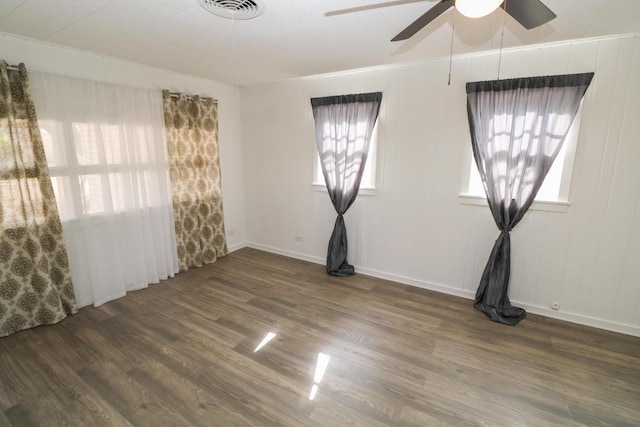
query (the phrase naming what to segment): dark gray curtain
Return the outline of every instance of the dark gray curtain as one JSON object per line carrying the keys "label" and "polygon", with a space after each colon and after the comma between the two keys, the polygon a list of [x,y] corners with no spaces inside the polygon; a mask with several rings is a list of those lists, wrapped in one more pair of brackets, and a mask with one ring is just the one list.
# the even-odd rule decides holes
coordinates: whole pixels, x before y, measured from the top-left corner
{"label": "dark gray curtain", "polygon": [[524,309],[512,306],[508,297],[508,288],[510,273],[510,232],[520,221],[531,205],[565,138],[579,108],[581,100],[593,77],[593,73],[538,77],[467,83],[467,108],[474,156],[487,196],[488,203],[494,219],[501,232],[495,243],[477,289],[474,306],[485,313],[491,320],[514,326],[527,315]]}
{"label": "dark gray curtain", "polygon": [[328,246],[326,270],[329,274],[339,276],[349,276],[354,274],[354,267],[347,262],[348,247],[346,230],[343,215],[355,201],[366,162],[371,135],[379,112],[382,96],[381,92],[316,98],[311,98],[316,134],[316,141],[327,189],[335,210],[338,214]]}

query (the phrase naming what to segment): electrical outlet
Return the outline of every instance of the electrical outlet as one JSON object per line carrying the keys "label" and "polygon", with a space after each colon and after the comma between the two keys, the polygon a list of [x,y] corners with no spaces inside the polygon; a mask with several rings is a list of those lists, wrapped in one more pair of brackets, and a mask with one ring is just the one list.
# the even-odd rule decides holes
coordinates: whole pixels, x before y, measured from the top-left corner
{"label": "electrical outlet", "polygon": [[554,302],[551,304],[551,308],[554,310],[559,310],[560,308],[560,303],[556,302]]}

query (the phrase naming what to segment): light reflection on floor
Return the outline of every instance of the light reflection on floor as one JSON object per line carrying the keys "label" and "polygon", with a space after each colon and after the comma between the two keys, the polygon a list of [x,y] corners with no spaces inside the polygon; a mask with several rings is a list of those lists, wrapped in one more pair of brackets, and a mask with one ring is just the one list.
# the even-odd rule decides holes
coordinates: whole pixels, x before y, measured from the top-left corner
{"label": "light reflection on floor", "polygon": [[263,339],[258,345],[253,352],[255,353],[262,349],[262,348],[274,338],[276,337],[276,333],[272,332],[268,332]]}
{"label": "light reflection on floor", "polygon": [[318,387],[323,378],[327,368],[330,358],[330,356],[321,352],[318,354],[318,358],[314,378],[314,382],[309,396],[309,400],[313,400],[315,397],[318,390]]}
{"label": "light reflection on floor", "polygon": [[[318,391],[321,382],[324,376],[328,366],[330,360],[330,356],[324,353],[320,352],[318,355],[314,377],[313,379],[314,383],[312,386],[309,396],[309,400],[314,400]],[[259,351],[265,347],[265,346],[278,335],[274,332],[269,331],[262,340],[256,347],[253,352],[255,353]]]}

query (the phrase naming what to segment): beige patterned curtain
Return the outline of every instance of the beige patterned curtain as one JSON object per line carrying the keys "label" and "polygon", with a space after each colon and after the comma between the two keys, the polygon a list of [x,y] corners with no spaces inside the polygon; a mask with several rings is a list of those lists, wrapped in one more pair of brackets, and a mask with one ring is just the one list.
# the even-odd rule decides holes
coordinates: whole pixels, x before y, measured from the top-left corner
{"label": "beige patterned curtain", "polygon": [[34,106],[29,94],[28,77],[24,64],[19,64],[19,71],[9,70],[6,62],[0,60],[0,336],[5,336],[17,331],[41,325],[56,323],[77,310],[65,246],[62,237],[62,228],[50,179]]}
{"label": "beige patterned curtain", "polygon": [[228,252],[225,235],[217,136],[218,132],[217,101],[210,98],[191,97],[183,94],[172,94],[166,89],[163,93],[163,105],[169,161],[169,167],[175,222],[176,236],[180,272],[214,262]]}

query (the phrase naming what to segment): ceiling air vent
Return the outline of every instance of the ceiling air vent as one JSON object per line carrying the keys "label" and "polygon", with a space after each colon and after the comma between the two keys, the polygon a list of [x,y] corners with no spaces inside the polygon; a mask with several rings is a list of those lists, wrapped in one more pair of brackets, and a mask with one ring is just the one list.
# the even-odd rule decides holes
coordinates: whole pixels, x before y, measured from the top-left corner
{"label": "ceiling air vent", "polygon": [[201,6],[209,12],[213,14],[224,18],[238,20],[246,20],[254,18],[260,15],[264,10],[264,6],[260,0],[198,0]]}

